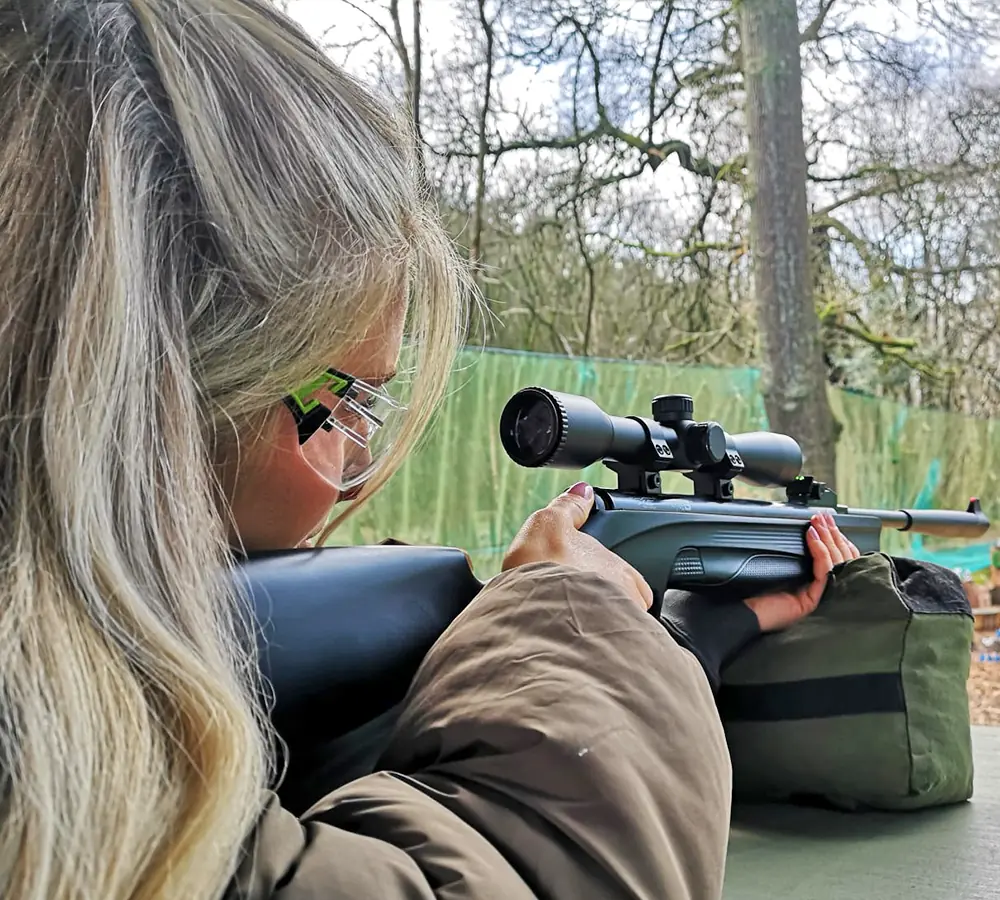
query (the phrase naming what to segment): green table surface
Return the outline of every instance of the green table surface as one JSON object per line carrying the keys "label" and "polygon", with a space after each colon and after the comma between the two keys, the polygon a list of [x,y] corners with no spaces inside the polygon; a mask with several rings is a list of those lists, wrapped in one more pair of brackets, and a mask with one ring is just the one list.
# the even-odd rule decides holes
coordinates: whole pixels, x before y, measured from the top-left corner
{"label": "green table surface", "polygon": [[980,900],[1000,898],[1000,728],[973,728],[975,768],[974,797],[969,803],[943,809],[895,814],[874,813],[852,814],[779,805],[738,805],[734,810],[724,895],[725,900],[869,900]]}

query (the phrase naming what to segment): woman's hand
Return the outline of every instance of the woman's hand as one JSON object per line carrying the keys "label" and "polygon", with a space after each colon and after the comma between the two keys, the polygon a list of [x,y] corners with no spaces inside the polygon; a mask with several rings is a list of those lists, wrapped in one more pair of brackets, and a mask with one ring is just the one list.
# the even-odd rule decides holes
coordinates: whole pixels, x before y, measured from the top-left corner
{"label": "woman's hand", "polygon": [[531,515],[515,537],[504,559],[502,569],[506,570],[536,562],[553,562],[596,573],[619,584],[644,611],[651,607],[653,599],[652,591],[643,577],[631,566],[592,537],[578,531],[586,522],[594,503],[593,487],[585,483],[579,483],[554,499],[547,507]]}
{"label": "woman's hand", "polygon": [[813,516],[806,535],[807,547],[813,560],[813,582],[796,592],[774,593],[745,600],[746,605],[756,614],[762,632],[769,632],[783,629],[810,614],[816,609],[825,590],[830,572],[838,564],[857,558],[861,555],[857,547],[842,534],[831,514],[825,513]]}

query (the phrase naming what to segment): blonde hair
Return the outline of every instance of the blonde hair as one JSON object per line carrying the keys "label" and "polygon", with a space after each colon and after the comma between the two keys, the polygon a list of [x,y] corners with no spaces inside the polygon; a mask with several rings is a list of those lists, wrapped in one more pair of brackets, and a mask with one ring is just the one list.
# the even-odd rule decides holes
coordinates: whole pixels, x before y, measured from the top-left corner
{"label": "blonde hair", "polygon": [[219,447],[254,428],[285,393],[333,363],[407,290],[409,343],[417,359],[411,417],[385,481],[440,400],[465,322],[465,275],[421,185],[414,139],[406,123],[326,59],[299,30],[263,0],[0,0],[0,372],[0,710],[0,895],[7,899],[219,897],[229,880],[273,774],[254,658],[227,580],[226,514],[214,473]]}

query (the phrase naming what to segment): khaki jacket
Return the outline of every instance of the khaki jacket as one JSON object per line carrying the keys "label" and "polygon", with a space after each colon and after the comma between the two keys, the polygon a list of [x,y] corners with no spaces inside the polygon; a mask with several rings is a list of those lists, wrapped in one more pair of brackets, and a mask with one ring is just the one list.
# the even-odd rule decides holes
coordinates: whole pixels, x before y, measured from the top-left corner
{"label": "khaki jacket", "polygon": [[414,681],[389,748],[376,771],[319,800],[300,820],[272,798],[251,838],[246,856],[226,900],[489,900],[716,900],[721,894],[730,813],[731,771],[722,727],[703,667],[654,618],[640,611],[618,587],[600,577],[545,562],[506,572],[490,583],[431,649]]}

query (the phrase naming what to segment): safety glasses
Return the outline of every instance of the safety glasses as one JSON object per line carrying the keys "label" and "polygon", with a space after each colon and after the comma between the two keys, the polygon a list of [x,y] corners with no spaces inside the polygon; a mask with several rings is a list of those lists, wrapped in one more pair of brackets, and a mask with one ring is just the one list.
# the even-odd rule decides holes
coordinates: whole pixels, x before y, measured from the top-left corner
{"label": "safety glasses", "polygon": [[[385,385],[374,385],[331,367],[316,379],[285,397],[284,402],[297,424],[299,445],[307,462],[327,482],[342,491],[347,491],[366,482],[385,460],[397,438],[406,410],[400,385],[391,381]],[[330,440],[329,434],[338,432],[345,440]]]}

